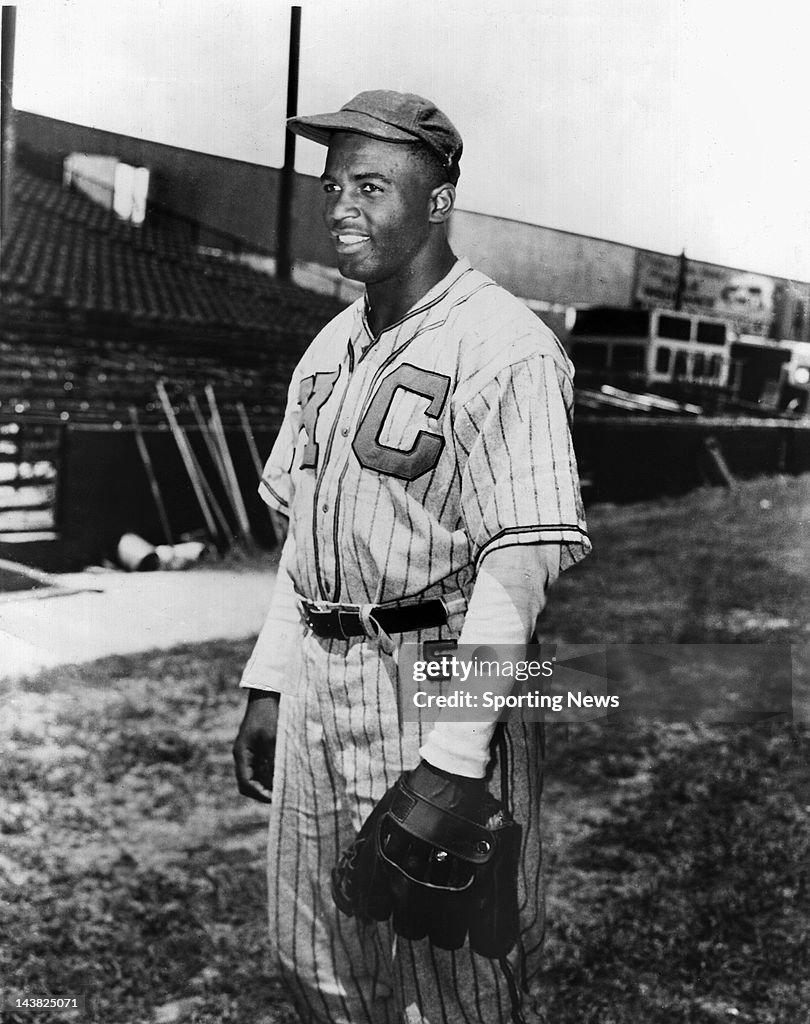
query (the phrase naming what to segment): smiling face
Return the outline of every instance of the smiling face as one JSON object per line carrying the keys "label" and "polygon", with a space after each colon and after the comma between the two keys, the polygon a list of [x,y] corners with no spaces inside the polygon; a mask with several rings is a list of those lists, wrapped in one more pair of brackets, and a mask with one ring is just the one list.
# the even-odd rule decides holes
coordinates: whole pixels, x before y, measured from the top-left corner
{"label": "smiling face", "polygon": [[[356,134],[340,132],[331,138],[324,174],[321,178],[325,199],[324,219],[335,245],[339,270],[343,276],[369,284],[406,282],[436,246],[436,225],[446,220],[443,197],[439,197],[437,213],[437,193],[452,190],[451,186],[438,185],[430,164],[411,145],[388,143]],[[452,194],[449,205],[452,210]]]}

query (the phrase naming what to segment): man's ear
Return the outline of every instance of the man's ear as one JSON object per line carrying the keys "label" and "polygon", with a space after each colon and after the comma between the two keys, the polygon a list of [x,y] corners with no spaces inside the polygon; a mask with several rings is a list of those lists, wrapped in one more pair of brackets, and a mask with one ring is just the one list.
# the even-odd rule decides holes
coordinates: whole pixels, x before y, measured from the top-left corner
{"label": "man's ear", "polygon": [[442,223],[447,221],[454,208],[456,192],[454,186],[448,182],[432,190],[430,197],[430,212],[429,221],[432,223]]}

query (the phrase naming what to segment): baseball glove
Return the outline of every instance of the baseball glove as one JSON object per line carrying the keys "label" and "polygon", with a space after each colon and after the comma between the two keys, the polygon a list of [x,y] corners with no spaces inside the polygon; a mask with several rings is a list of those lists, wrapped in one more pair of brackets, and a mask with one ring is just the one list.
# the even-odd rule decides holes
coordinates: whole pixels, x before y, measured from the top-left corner
{"label": "baseball glove", "polygon": [[[442,773],[423,762],[419,768],[400,777],[378,803],[332,873],[332,892],[336,905],[344,913],[365,922],[391,919],[395,932],[411,941],[427,937],[435,946],[450,950],[461,948],[468,937],[472,951],[493,959],[507,955],[518,939],[517,878],[521,829],[504,807],[486,790],[484,783]],[[470,800],[470,786],[475,781],[478,799]]]}

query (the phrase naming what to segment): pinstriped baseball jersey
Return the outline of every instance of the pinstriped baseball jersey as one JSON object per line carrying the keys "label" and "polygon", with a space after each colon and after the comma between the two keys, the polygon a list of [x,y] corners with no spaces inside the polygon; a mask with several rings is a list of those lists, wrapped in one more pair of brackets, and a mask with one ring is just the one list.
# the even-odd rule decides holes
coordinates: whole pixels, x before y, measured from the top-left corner
{"label": "pinstriped baseball jersey", "polygon": [[260,492],[270,505],[290,516],[296,554],[290,571],[298,593],[310,599],[349,604],[378,603],[470,592],[478,564],[489,552],[506,545],[554,543],[561,546],[562,570],[589,552],[570,431],[572,367],[556,338],[527,307],[463,260],[399,321],[373,338],[362,298],[338,315],[316,338],[293,373],[284,423],[264,471]]}

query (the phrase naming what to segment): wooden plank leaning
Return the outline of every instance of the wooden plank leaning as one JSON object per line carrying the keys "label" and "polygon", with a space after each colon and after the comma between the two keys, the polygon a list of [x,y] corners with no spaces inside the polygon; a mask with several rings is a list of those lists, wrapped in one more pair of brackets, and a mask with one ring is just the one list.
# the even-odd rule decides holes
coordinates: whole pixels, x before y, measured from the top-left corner
{"label": "wooden plank leaning", "polygon": [[132,405],[129,408],[129,415],[133,427],[135,440],[148,480],[157,511],[166,545],[173,545],[173,540],[167,513],[150,455],[148,450],[140,423],[136,407]]}
{"label": "wooden plank leaning", "polygon": [[219,447],[223,464],[230,484],[230,494],[242,538],[247,542],[252,542],[250,523],[233,462],[212,385],[207,383],[205,390],[211,416],[211,426],[214,437]]}
{"label": "wooden plank leaning", "polygon": [[247,443],[248,447],[258,479],[261,479],[263,472],[263,466],[247,412],[244,405],[241,401],[236,403],[236,407]]}
{"label": "wooden plank leaning", "polygon": [[217,535],[217,527],[207,500],[203,484],[196,460],[187,437],[178,422],[167,393],[164,381],[160,379],[155,386],[167,420],[202,513],[208,533],[212,540],[216,541]]}

